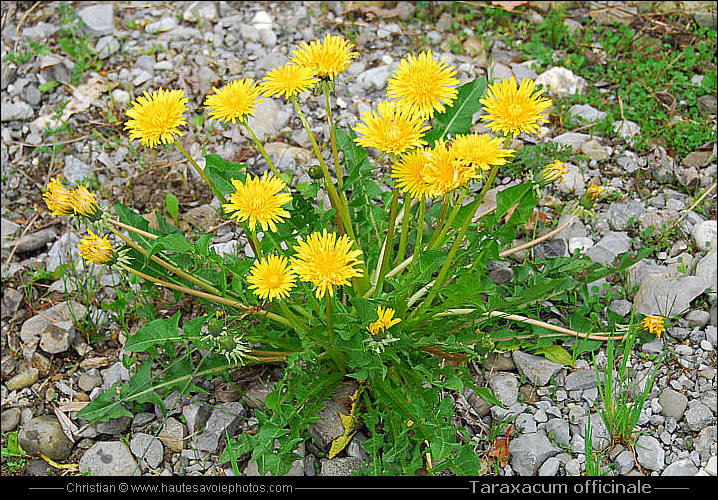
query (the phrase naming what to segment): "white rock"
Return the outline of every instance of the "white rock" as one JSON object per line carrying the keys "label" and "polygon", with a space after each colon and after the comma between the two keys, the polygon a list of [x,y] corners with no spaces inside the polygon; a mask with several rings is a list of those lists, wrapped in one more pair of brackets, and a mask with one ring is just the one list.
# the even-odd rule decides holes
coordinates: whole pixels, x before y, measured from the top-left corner
{"label": "white rock", "polygon": [[564,97],[571,94],[582,94],[586,85],[586,81],[581,77],[576,75],[568,69],[563,67],[554,67],[537,76],[536,84],[541,84],[548,89],[550,94],[560,97]]}
{"label": "white rock", "polygon": [[701,250],[707,251],[711,248],[711,244],[718,236],[718,222],[715,220],[707,220],[697,224],[693,227],[692,234],[693,239],[697,247]]}
{"label": "white rock", "polygon": [[628,142],[631,143],[634,136],[640,134],[640,128],[638,124],[632,121],[628,120],[621,120],[613,123],[613,130],[621,137]]}

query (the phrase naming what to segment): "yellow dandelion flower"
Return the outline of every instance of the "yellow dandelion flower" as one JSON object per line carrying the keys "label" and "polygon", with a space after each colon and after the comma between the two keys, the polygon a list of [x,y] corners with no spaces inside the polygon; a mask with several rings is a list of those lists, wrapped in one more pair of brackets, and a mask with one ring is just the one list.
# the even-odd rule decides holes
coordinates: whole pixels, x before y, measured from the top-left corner
{"label": "yellow dandelion flower", "polygon": [[394,163],[391,174],[400,189],[406,194],[414,198],[418,198],[424,196],[428,198],[434,197],[434,187],[425,179],[427,160],[427,153],[421,150],[414,150],[405,154]]}
{"label": "yellow dandelion flower", "polygon": [[665,318],[661,316],[655,315],[648,315],[640,322],[643,329],[651,333],[656,334],[659,339],[662,333],[666,331],[664,324]]}
{"label": "yellow dandelion flower", "polygon": [[397,106],[396,102],[384,100],[378,104],[377,113],[372,110],[368,111],[361,116],[362,123],[356,126],[355,131],[361,136],[354,139],[356,143],[366,147],[372,147],[384,152],[397,154],[426,145],[426,143],[422,138],[424,132],[430,128],[420,117],[404,109]]}
{"label": "yellow dandelion flower", "polygon": [[70,196],[70,201],[73,209],[76,214],[88,217],[92,217],[96,215],[99,209],[99,206],[95,194],[90,192],[85,185],[80,185],[71,191]]}
{"label": "yellow dandelion flower", "polygon": [[401,322],[401,319],[397,318],[393,318],[395,310],[391,308],[383,309],[380,305],[377,310],[378,319],[367,327],[368,331],[374,336],[387,330],[397,323]]}
{"label": "yellow dandelion flower", "polygon": [[321,78],[333,80],[338,74],[346,70],[351,64],[351,59],[358,57],[359,53],[350,51],[354,45],[341,37],[327,34],[323,40],[316,40],[309,43],[303,42],[295,49],[291,57],[291,61],[298,66],[312,68],[317,76]]}
{"label": "yellow dandelion flower", "polygon": [[314,69],[297,65],[292,63],[288,63],[283,66],[273,69],[268,72],[260,86],[260,91],[265,95],[271,97],[284,97],[289,99],[299,94],[310,91],[313,86],[320,81],[316,78]]}
{"label": "yellow dandelion flower", "polygon": [[464,163],[483,170],[489,170],[495,165],[500,166],[506,164],[514,152],[512,149],[504,149],[502,139],[493,137],[487,134],[479,134],[476,133],[468,135],[458,135],[452,143],[452,150],[460,162]]}
{"label": "yellow dandelion flower", "polygon": [[110,263],[114,260],[115,254],[112,245],[107,237],[102,237],[95,235],[92,231],[88,229],[88,236],[84,237],[78,245],[79,253],[81,257],[90,262],[101,265]]}
{"label": "yellow dandelion flower", "polygon": [[43,195],[43,197],[51,215],[56,215],[61,216],[68,215],[73,213],[73,208],[71,198],[71,190],[67,189],[57,178],[52,178],[49,182]]}
{"label": "yellow dandelion flower", "polygon": [[295,285],[296,276],[294,272],[289,269],[289,260],[282,256],[270,255],[254,263],[247,280],[250,284],[249,288],[261,299],[271,301],[276,298],[280,299],[289,297],[290,292]]}
{"label": "yellow dandelion flower", "polygon": [[335,233],[327,233],[326,229],[321,233],[317,232],[310,234],[306,241],[299,242],[293,249],[298,253],[292,259],[292,268],[302,281],[309,282],[316,286],[316,297],[320,299],[328,292],[331,297],[334,292],[334,286],[340,286],[349,284],[349,279],[362,276],[362,270],[358,266],[363,262],[360,258],[362,254],[361,250],[351,250],[351,242],[346,234],[338,238]]}
{"label": "yellow dandelion flower", "polygon": [[424,177],[433,190],[435,195],[443,195],[459,187],[464,186],[469,183],[471,179],[479,176],[476,169],[469,164],[462,163],[456,156],[452,147],[443,140],[440,140],[435,143],[434,147],[427,156],[427,164]]}
{"label": "yellow dandelion flower", "polygon": [[592,184],[587,189],[587,193],[591,200],[596,201],[600,196],[604,190],[605,189],[601,186]]}
{"label": "yellow dandelion flower", "polygon": [[212,111],[208,115],[218,120],[224,120],[225,123],[230,121],[234,124],[237,120],[241,122],[245,121],[247,116],[254,114],[255,110],[253,106],[257,105],[261,93],[259,85],[250,78],[240,79],[230,82],[220,89],[213,87],[215,94],[207,96],[205,100],[205,107]]}
{"label": "yellow dandelion flower", "polygon": [[541,175],[541,181],[548,183],[555,182],[555,181],[560,183],[564,182],[565,175],[568,173],[569,169],[566,164],[559,160],[555,160],[554,162],[549,164],[542,170]]}
{"label": "yellow dandelion flower", "polygon": [[142,145],[153,147],[161,143],[168,145],[173,144],[176,139],[175,135],[182,136],[179,127],[188,123],[182,117],[187,110],[188,99],[184,97],[184,90],[165,90],[161,89],[152,93],[145,91],[143,96],[138,97],[126,114],[132,119],[126,122],[125,130],[130,130],[130,140],[139,139]]}
{"label": "yellow dandelion flower", "polygon": [[425,119],[431,119],[435,112],[443,113],[446,109],[446,105],[451,106],[458,93],[457,87],[459,82],[455,75],[457,71],[444,60],[438,61],[433,57],[432,51],[422,52],[417,56],[410,54],[400,61],[399,67],[387,84],[387,97],[398,100],[399,105]]}
{"label": "yellow dandelion flower", "polygon": [[515,137],[522,132],[535,133],[541,124],[546,123],[548,119],[545,113],[551,105],[551,100],[541,96],[541,91],[534,93],[535,84],[533,80],[523,79],[518,87],[515,78],[511,77],[490,85],[485,96],[480,101],[486,113],[482,118],[493,132],[498,132]]}
{"label": "yellow dandelion flower", "polygon": [[276,225],[291,214],[281,206],[291,202],[292,196],[288,193],[280,193],[286,186],[284,181],[265,171],[261,179],[248,174],[245,183],[235,179],[231,180],[236,192],[229,194],[229,202],[223,205],[227,213],[236,212],[232,216],[241,221],[248,220],[250,229],[254,230],[258,222],[264,231],[269,229],[276,232]]}

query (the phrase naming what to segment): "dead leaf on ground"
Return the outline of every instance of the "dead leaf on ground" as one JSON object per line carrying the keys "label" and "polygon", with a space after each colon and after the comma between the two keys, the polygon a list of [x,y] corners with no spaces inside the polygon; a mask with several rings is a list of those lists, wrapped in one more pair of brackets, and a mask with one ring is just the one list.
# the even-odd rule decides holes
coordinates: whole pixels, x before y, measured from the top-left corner
{"label": "dead leaf on ground", "polygon": [[507,429],[505,437],[497,438],[494,443],[494,448],[489,452],[488,456],[494,458],[498,460],[501,467],[505,467],[508,463],[510,458],[509,445],[509,436],[512,429],[512,425],[509,425]]}
{"label": "dead leaf on ground", "polygon": [[512,12],[515,9],[520,6],[528,5],[529,1],[502,1],[496,0],[498,1],[492,1],[490,5],[500,7],[508,12]]}

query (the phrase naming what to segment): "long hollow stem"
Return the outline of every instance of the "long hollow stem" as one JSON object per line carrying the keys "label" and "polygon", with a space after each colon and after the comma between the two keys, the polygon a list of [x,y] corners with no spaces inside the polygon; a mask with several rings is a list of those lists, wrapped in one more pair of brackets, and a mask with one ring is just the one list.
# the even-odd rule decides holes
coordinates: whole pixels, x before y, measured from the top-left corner
{"label": "long hollow stem", "polygon": [[444,243],[445,239],[458,212],[462,205],[466,192],[462,191],[459,196],[446,221],[440,231],[438,236],[429,247],[429,249],[435,249],[439,247]]}
{"label": "long hollow stem", "polygon": [[398,189],[395,183],[393,190],[391,206],[389,225],[387,230],[385,242],[380,262],[378,267],[379,271],[376,284],[375,293],[381,293],[382,285],[387,269],[388,263],[391,258],[393,243],[394,226],[397,214],[398,200]]}
{"label": "long hollow stem", "polygon": [[206,174],[199,166],[180,143],[179,141],[175,141],[174,143],[181,153],[183,154],[198,173],[208,185],[214,194],[218,199],[222,205],[226,202],[225,198]]}
{"label": "long hollow stem", "polygon": [[108,222],[116,226],[144,237],[154,240],[158,238],[158,236],[140,229],[134,227],[123,223],[117,220],[113,219],[108,219]]}
{"label": "long hollow stem", "polygon": [[262,259],[263,255],[262,248],[257,236],[256,232],[256,228],[250,228],[249,231],[249,235],[254,247],[253,249],[257,259]]}
{"label": "long hollow stem", "polygon": [[404,201],[402,210],[403,212],[402,222],[400,238],[399,247],[395,262],[402,262],[405,256],[409,230],[409,222],[411,210],[411,203],[412,199],[408,196],[404,196]]}
{"label": "long hollow stem", "polygon": [[330,138],[337,179],[337,183],[340,190],[343,189],[343,175],[338,156],[338,151],[336,141],[336,136],[330,102],[330,98],[328,85],[324,85],[324,90],[326,101],[327,118],[330,132]]}
{"label": "long hollow stem", "polygon": [[426,197],[422,196],[420,206],[415,247],[412,261],[414,264],[412,265],[417,265],[420,256],[423,237],[424,228],[425,206],[425,198]]}
{"label": "long hollow stem", "polygon": [[248,123],[245,121],[241,123],[249,133],[253,142],[262,155],[272,171],[276,177],[280,177],[278,171],[273,162],[251,128],[249,127]]}
{"label": "long hollow stem", "polygon": [[[152,255],[150,259],[164,268],[172,272],[198,286],[216,295],[222,295],[222,292],[201,279],[197,277],[185,272],[163,260],[156,255]],[[147,251],[129,238],[113,228],[111,231],[133,248],[145,256],[147,255]]]}
{"label": "long hollow stem", "polygon": [[444,196],[444,200],[441,211],[440,215],[437,221],[436,227],[428,243],[428,246],[431,246],[436,239],[438,238],[440,231],[443,227],[445,218],[448,211],[449,199],[448,194]]}

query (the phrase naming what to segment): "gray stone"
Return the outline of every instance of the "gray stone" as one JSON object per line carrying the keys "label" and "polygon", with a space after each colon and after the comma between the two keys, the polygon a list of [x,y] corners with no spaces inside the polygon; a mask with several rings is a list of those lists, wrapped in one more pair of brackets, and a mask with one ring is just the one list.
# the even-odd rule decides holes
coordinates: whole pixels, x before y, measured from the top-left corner
{"label": "gray stone", "polygon": [[500,267],[489,272],[489,277],[494,283],[499,284],[507,283],[513,279],[514,273],[513,269],[510,267]]}
{"label": "gray stone", "polygon": [[105,370],[103,374],[103,380],[102,387],[104,391],[108,390],[117,382],[125,382],[129,381],[129,373],[127,369],[118,361]]}
{"label": "gray stone", "polygon": [[662,445],[656,438],[646,435],[640,435],[636,444],[637,459],[640,465],[653,471],[660,471],[663,469],[665,462],[665,453]]}
{"label": "gray stone", "polygon": [[605,265],[610,263],[619,255],[630,250],[631,246],[631,239],[625,232],[610,232],[603,237],[597,244],[585,253],[591,260]]}
{"label": "gray stone", "polygon": [[535,81],[537,85],[541,84],[548,89],[548,93],[560,97],[564,97],[571,94],[582,94],[586,85],[586,81],[581,77],[576,75],[568,69],[563,67],[553,67],[539,75]]}
{"label": "gray stone", "polygon": [[186,430],[183,424],[173,417],[169,417],[165,422],[161,431],[158,437],[166,447],[175,452],[181,452],[184,447],[184,442],[186,434]]}
{"label": "gray stone", "polygon": [[72,451],[73,444],[64,433],[60,424],[55,416],[39,416],[32,419],[21,427],[18,433],[18,441],[23,450],[29,454],[36,455],[41,452],[56,461],[63,461],[67,459]]}
{"label": "gray stone", "polygon": [[39,371],[37,368],[29,367],[25,367],[25,368],[6,382],[5,386],[8,391],[12,391],[28,387],[37,382],[39,375]]}
{"label": "gray stone", "polygon": [[709,425],[713,419],[713,414],[709,407],[697,400],[692,400],[688,409],[684,415],[685,420],[691,430],[695,432],[698,432]]}
{"label": "gray stone", "polygon": [[493,392],[500,401],[506,406],[510,406],[517,402],[518,394],[518,382],[516,376],[510,373],[504,372],[494,372],[488,376],[488,383]]}
{"label": "gray stone", "polygon": [[350,476],[360,468],[364,463],[361,459],[354,457],[343,457],[345,458],[321,459],[321,469],[320,476]]}
{"label": "gray stone", "polygon": [[686,276],[675,278],[667,278],[662,275],[653,274],[646,277],[642,282],[634,300],[635,309],[638,313],[646,315],[658,315],[669,317],[689,309],[691,301],[703,293],[711,285],[706,278],[699,276]]}
{"label": "gray stone", "polygon": [[565,390],[569,391],[590,389],[598,386],[596,372],[592,369],[579,369],[567,375],[564,386]]}
{"label": "gray stone", "polygon": [[710,115],[715,115],[718,106],[718,102],[715,96],[708,94],[709,95],[704,95],[698,98],[699,109],[703,114]]}
{"label": "gray stone", "polygon": [[708,462],[705,467],[705,471],[711,476],[715,477],[717,474],[718,464],[718,460],[716,456],[714,454],[708,461]]}
{"label": "gray stone", "polygon": [[291,114],[290,111],[282,107],[276,100],[270,99],[262,99],[255,107],[256,112],[248,118],[248,123],[260,141],[264,141],[279,134],[279,132],[287,123]]}
{"label": "gray stone", "polygon": [[273,30],[269,29],[260,29],[259,32],[260,40],[263,45],[267,47],[274,47],[277,43],[277,36]]}
{"label": "gray stone", "polygon": [[228,402],[216,406],[208,420],[204,431],[197,437],[196,448],[201,451],[216,452],[221,441],[226,439],[226,435],[233,436],[239,431],[244,413],[244,408],[242,404],[238,402]]}
{"label": "gray stone", "polygon": [[607,114],[589,105],[583,104],[577,104],[569,108],[569,114],[580,118],[587,123],[591,123],[602,120],[607,116]]}
{"label": "gray stone", "polygon": [[18,408],[10,408],[3,411],[0,418],[1,428],[2,432],[10,432],[14,430],[18,425],[20,421],[21,414],[21,410]]}
{"label": "gray stone", "polygon": [[2,248],[4,249],[15,248],[16,254],[21,254],[31,252],[38,250],[44,250],[49,242],[53,241],[56,237],[57,233],[55,227],[47,227],[36,232],[22,236],[16,240],[12,241],[2,242]]}
{"label": "gray stone", "polygon": [[63,176],[72,184],[79,184],[86,179],[91,179],[93,175],[91,167],[81,160],[72,156],[67,156],[65,159],[65,165],[63,169]]}
{"label": "gray stone", "polygon": [[559,460],[555,457],[549,457],[541,466],[538,471],[538,476],[555,476],[557,473],[561,464]]}
{"label": "gray stone", "polygon": [[577,458],[571,458],[565,465],[565,470],[567,475],[572,476],[579,476],[581,468],[580,463]]}
{"label": "gray stone", "polygon": [[175,17],[165,17],[154,23],[147,24],[145,27],[145,33],[155,33],[169,31],[177,27],[179,23]]}
{"label": "gray stone", "polygon": [[63,352],[68,350],[75,337],[75,329],[72,321],[58,321],[53,323],[48,324],[41,335],[40,346],[46,353],[55,354]]}
{"label": "gray stone", "polygon": [[537,260],[549,259],[568,256],[566,239],[552,239],[550,240],[536,245],[533,250],[534,254],[534,259]]}
{"label": "gray stone", "polygon": [[203,20],[213,20],[217,18],[217,9],[213,2],[195,1],[190,3],[183,13],[183,19],[190,22],[195,22]]}
{"label": "gray stone", "polygon": [[583,144],[581,148],[582,153],[591,160],[600,161],[605,160],[609,158],[612,152],[612,147],[602,145],[598,140],[594,139],[590,139]]}
{"label": "gray stone", "polygon": [[95,45],[94,49],[97,53],[97,56],[101,59],[106,59],[118,52],[120,48],[120,43],[115,37],[111,35],[107,35],[99,39]]}
{"label": "gray stone", "polygon": [[516,366],[510,352],[504,352],[502,353],[493,353],[489,354],[482,364],[482,366],[485,370],[492,371],[516,371]]}
{"label": "gray stone", "polygon": [[553,418],[546,423],[545,430],[548,437],[554,441],[564,446],[568,446],[570,442],[570,428],[568,422],[567,422],[561,418]]}
{"label": "gray stone", "polygon": [[561,369],[562,365],[553,362],[546,359],[516,350],[513,353],[513,358],[519,372],[526,376],[529,381],[538,386],[544,386],[548,384],[552,376],[556,374]]}
{"label": "gray stone", "polygon": [[79,463],[79,469],[81,473],[88,473],[93,476],[137,476],[141,475],[139,468],[130,451],[124,443],[120,442],[98,442],[85,452]]}
{"label": "gray stone", "polygon": [[684,318],[687,322],[689,326],[697,326],[702,327],[707,325],[710,321],[710,314],[708,311],[698,310],[691,310],[686,314]]}
{"label": "gray stone", "polygon": [[608,25],[619,24],[629,26],[638,13],[638,8],[627,3],[607,1],[592,1],[588,3],[590,7],[589,15],[592,20],[601,25]]}
{"label": "gray stone", "polygon": [[715,326],[707,326],[705,330],[706,339],[714,348],[716,347],[718,342],[717,335],[717,331],[718,331]]}
{"label": "gray stone", "polygon": [[134,415],[132,423],[132,427],[136,429],[143,427],[154,420],[156,417],[155,413],[147,412],[141,412]]}
{"label": "gray stone", "polygon": [[42,98],[42,94],[36,86],[32,85],[28,85],[25,89],[25,98],[29,104],[33,105],[37,105],[41,102]]}
{"label": "gray stone", "polygon": [[150,468],[157,468],[163,460],[164,448],[160,440],[152,435],[143,433],[138,433],[133,436],[130,442],[130,449],[135,456],[142,462],[143,460]]}
{"label": "gray stone", "polygon": [[121,416],[123,417],[113,418],[105,422],[101,422],[94,424],[95,429],[98,434],[119,435],[123,434],[129,429],[133,419],[128,416]]}
{"label": "gray stone", "polygon": [[659,396],[659,402],[662,408],[661,410],[661,414],[666,417],[670,417],[675,418],[677,422],[682,419],[687,406],[688,400],[685,395],[670,388],[665,388]]}
{"label": "gray stone", "polygon": [[632,302],[628,300],[622,299],[613,300],[609,306],[609,310],[610,310],[621,316],[625,317],[629,315],[632,309]]}
{"label": "gray stone", "polygon": [[628,450],[624,450],[618,454],[614,460],[614,464],[616,465],[617,471],[620,475],[625,475],[633,469],[635,462],[634,457],[632,452]]}
{"label": "gray stone", "polygon": [[[579,426],[579,435],[585,439],[586,437],[585,433],[590,419],[591,435],[591,442],[594,449],[600,449],[609,445],[611,441],[611,437],[609,432],[603,419],[599,413],[593,413],[583,417],[582,422]],[[584,449],[576,450],[574,447],[574,452],[577,451],[583,453]]]}
{"label": "gray stone", "polygon": [[706,279],[713,293],[717,291],[718,265],[718,249],[714,246],[696,265],[695,275]]}
{"label": "gray stone", "polygon": [[622,231],[628,228],[631,221],[637,222],[639,218],[646,210],[642,204],[642,203],[632,200],[620,202],[615,202],[610,205],[606,214],[611,229],[618,231]]}
{"label": "gray stone", "polygon": [[23,101],[19,101],[15,102],[3,102],[0,108],[0,121],[5,122],[19,120],[28,120],[34,117],[34,112],[31,106],[27,103]]}
{"label": "gray stone", "polygon": [[114,30],[114,14],[113,5],[110,3],[100,3],[102,4],[93,5],[82,9],[77,13],[86,26],[96,35],[102,35],[110,33]]}
{"label": "gray stone", "polygon": [[535,433],[533,434],[524,434],[510,441],[509,448],[511,459],[510,463],[513,470],[522,476],[535,476],[540,466],[549,458],[556,455],[560,452],[559,448],[550,442],[544,433]]}
{"label": "gray stone", "polygon": [[557,143],[563,146],[569,146],[574,149],[572,150],[576,153],[580,152],[585,142],[587,142],[591,137],[590,135],[581,133],[573,132],[566,132],[553,138],[552,140]]}
{"label": "gray stone", "polygon": [[79,374],[78,381],[78,386],[81,390],[89,393],[96,387],[102,386],[102,379],[99,377],[86,372]]}
{"label": "gray stone", "polygon": [[633,173],[638,170],[639,166],[637,155],[633,152],[627,151],[623,155],[616,158],[616,163],[627,173]]}
{"label": "gray stone", "polygon": [[192,403],[191,404],[183,406],[182,410],[182,414],[185,418],[187,425],[189,434],[195,434],[203,430],[211,414],[211,409],[207,404]]}
{"label": "gray stone", "polygon": [[613,123],[613,131],[630,144],[632,144],[633,140],[635,136],[640,134],[640,128],[638,124],[632,121],[628,120],[621,120]]}
{"label": "gray stone", "polygon": [[338,413],[346,413],[346,403],[350,395],[353,394],[357,387],[356,383],[352,382],[345,382],[338,386],[330,398],[324,401],[324,406],[316,415],[320,418],[310,425],[310,434],[315,438],[317,445],[321,448],[327,448],[333,440],[344,434],[344,428]]}
{"label": "gray stone", "polygon": [[385,87],[390,76],[398,67],[396,63],[388,65],[383,65],[366,70],[357,76],[356,82],[365,90],[383,90]]}
{"label": "gray stone", "polygon": [[642,352],[649,354],[659,354],[663,352],[664,348],[662,339],[657,338],[652,341],[644,344],[641,347]]}
{"label": "gray stone", "polygon": [[697,247],[701,250],[706,251],[711,249],[712,244],[718,236],[718,222],[715,220],[708,220],[698,223],[693,227],[692,234],[693,239]]}
{"label": "gray stone", "polygon": [[690,459],[683,459],[672,463],[665,468],[661,475],[662,476],[692,476],[696,474],[699,469],[694,465]]}

